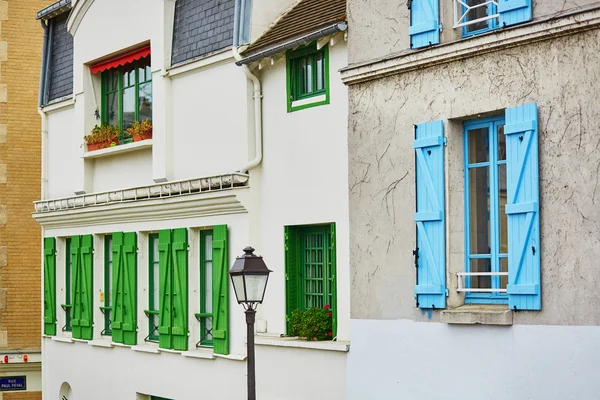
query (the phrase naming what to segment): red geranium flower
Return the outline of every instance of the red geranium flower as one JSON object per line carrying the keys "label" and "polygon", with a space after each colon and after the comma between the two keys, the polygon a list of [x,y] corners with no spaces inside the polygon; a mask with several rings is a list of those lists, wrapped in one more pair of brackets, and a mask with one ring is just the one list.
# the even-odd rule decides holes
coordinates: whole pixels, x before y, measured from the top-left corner
{"label": "red geranium flower", "polygon": [[329,303],[328,305],[327,303],[324,307],[325,309],[329,309],[330,307]]}
{"label": "red geranium flower", "polygon": [[327,316],[330,317],[332,316],[332,313],[331,312],[327,312]]}
{"label": "red geranium flower", "polygon": [[331,337],[332,336],[332,332],[328,332],[328,336]]}

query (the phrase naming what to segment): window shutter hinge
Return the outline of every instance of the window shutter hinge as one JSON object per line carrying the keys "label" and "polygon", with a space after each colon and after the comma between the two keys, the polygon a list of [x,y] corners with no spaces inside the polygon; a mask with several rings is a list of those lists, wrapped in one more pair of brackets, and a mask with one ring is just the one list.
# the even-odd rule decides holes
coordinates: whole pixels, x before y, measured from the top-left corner
{"label": "window shutter hinge", "polygon": [[443,24],[439,24],[439,31],[442,32],[443,32]]}
{"label": "window shutter hinge", "polygon": [[445,147],[449,146],[448,145],[448,139],[447,137],[443,137],[443,142]]}
{"label": "window shutter hinge", "polygon": [[446,287],[445,291],[446,297],[449,297],[449,291]]}
{"label": "window shutter hinge", "polygon": [[408,10],[411,10],[412,4],[412,0],[407,0],[407,6]]}
{"label": "window shutter hinge", "polygon": [[418,259],[419,257],[418,252],[419,248],[417,247],[412,253],[414,257],[414,262],[415,268],[418,268]]}

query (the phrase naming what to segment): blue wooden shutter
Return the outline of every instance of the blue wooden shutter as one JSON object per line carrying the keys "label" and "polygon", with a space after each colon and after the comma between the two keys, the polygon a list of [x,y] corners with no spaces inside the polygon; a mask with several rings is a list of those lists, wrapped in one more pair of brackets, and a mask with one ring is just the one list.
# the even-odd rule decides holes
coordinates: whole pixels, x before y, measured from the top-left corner
{"label": "blue wooden shutter", "polygon": [[416,194],[417,200],[415,218],[417,226],[417,252],[418,258],[417,283],[414,290],[417,297],[417,307],[422,308],[446,308],[446,275],[444,189],[444,138],[443,121],[436,121],[417,125],[413,144],[416,154]]}
{"label": "blue wooden shutter", "polygon": [[409,29],[410,41],[410,45],[412,49],[420,48],[440,43],[440,30],[441,26],[439,23],[439,7],[438,0],[413,0],[411,7],[411,21]]}
{"label": "blue wooden shutter", "polygon": [[528,104],[527,105],[506,109],[506,125],[504,129],[506,137],[507,165],[507,202],[506,209],[508,228],[509,279],[507,290],[509,297],[509,308],[519,310],[541,310],[540,271],[539,185],[538,160],[538,135],[537,104]]}
{"label": "blue wooden shutter", "polygon": [[500,27],[508,26],[532,20],[532,4],[531,0],[499,0],[498,7]]}

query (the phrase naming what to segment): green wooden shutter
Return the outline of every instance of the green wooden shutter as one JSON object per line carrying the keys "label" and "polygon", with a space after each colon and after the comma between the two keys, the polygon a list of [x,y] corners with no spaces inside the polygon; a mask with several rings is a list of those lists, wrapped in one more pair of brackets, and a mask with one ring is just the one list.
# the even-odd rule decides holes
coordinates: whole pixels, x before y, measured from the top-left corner
{"label": "green wooden shutter", "polygon": [[81,236],[73,236],[71,239],[71,255],[72,263],[71,267],[73,276],[72,281],[72,302],[71,315],[72,337],[75,338],[81,338],[81,329],[80,324],[82,303],[81,294],[81,285],[82,276],[81,267],[82,260],[80,254],[81,240]]}
{"label": "green wooden shutter", "polygon": [[187,228],[173,229],[172,261],[172,304],[173,308],[172,323],[173,350],[187,350],[188,346],[188,255]]}
{"label": "green wooden shutter", "polygon": [[124,272],[123,285],[123,343],[129,345],[135,345],[137,342],[137,236],[135,232],[124,233],[123,248],[122,252],[124,263],[123,274]]}
{"label": "green wooden shutter", "polygon": [[80,252],[82,259],[80,266],[82,272],[81,277],[81,283],[80,290],[82,302],[81,315],[80,321],[81,335],[81,339],[91,340],[93,337],[93,235],[83,235],[81,238],[81,245]]}
{"label": "green wooden shutter", "polygon": [[297,229],[287,225],[284,229],[285,268],[286,270],[286,317],[287,331],[289,332],[291,315],[292,311],[301,308],[300,289],[300,285],[302,280],[300,264],[300,236]]}
{"label": "green wooden shutter", "polygon": [[330,272],[331,280],[331,286],[330,290],[331,296],[331,301],[330,305],[332,310],[333,315],[332,322],[332,327],[333,337],[337,337],[337,297],[336,264],[337,255],[336,252],[336,227],[335,223],[330,225],[330,262],[331,268]]}
{"label": "green wooden shutter", "polygon": [[212,333],[213,339],[214,352],[218,354],[229,354],[228,314],[229,287],[228,264],[228,244],[227,225],[218,225],[213,227],[213,239],[212,243],[213,259],[213,316],[212,325],[213,329]]}
{"label": "green wooden shutter", "polygon": [[159,322],[158,330],[159,336],[159,347],[168,349],[172,348],[172,338],[171,333],[172,319],[172,299],[171,290],[172,270],[171,266],[172,262],[171,253],[172,240],[171,235],[171,230],[161,230],[159,233],[159,243],[158,247],[159,253]]}
{"label": "green wooden shutter", "polygon": [[[112,274],[112,296],[113,294],[112,311],[111,315],[112,317],[111,325],[112,333],[112,341],[118,343],[123,343],[123,277],[124,275],[123,270],[124,266],[123,255],[123,232],[114,232],[112,235],[112,248],[111,250],[113,255]],[[104,295],[108,296],[108,292]]]}
{"label": "green wooden shutter", "polygon": [[56,335],[56,274],[55,245],[55,238],[44,238],[44,335]]}

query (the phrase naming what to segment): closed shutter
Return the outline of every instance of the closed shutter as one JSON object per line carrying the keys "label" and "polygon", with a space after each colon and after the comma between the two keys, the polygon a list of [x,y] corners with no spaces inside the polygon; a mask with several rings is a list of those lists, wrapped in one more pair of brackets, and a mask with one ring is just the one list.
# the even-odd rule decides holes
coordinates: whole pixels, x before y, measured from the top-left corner
{"label": "closed shutter", "polygon": [[284,244],[285,258],[286,280],[286,318],[287,330],[289,334],[290,323],[292,311],[301,308],[300,287],[301,282],[300,255],[300,237],[298,229],[287,225],[284,229]]}
{"label": "closed shutter", "polygon": [[117,232],[112,235],[113,241],[113,287],[112,292],[114,296],[111,328],[112,326],[112,339],[114,342],[132,345],[136,345],[137,333],[137,294],[136,290],[137,284],[136,280],[137,272],[136,264],[137,242],[136,233],[125,233]]}
{"label": "closed shutter", "polygon": [[81,238],[81,248],[80,252],[82,259],[80,266],[82,271],[81,278],[81,292],[82,304],[80,324],[81,330],[81,339],[92,340],[93,338],[93,255],[93,235],[83,235]]}
{"label": "closed shutter", "polygon": [[498,0],[499,23],[501,27],[513,25],[532,20],[532,0]]}
{"label": "closed shutter", "polygon": [[506,125],[504,129],[506,137],[507,165],[507,202],[506,209],[508,228],[509,279],[507,290],[509,297],[509,308],[516,310],[541,310],[540,271],[540,241],[539,196],[538,147],[538,121],[536,104],[528,104],[522,106],[506,109]]}
{"label": "closed shutter", "polygon": [[337,337],[337,317],[338,313],[337,302],[337,292],[336,269],[336,261],[337,257],[336,250],[336,226],[334,222],[330,226],[330,263],[331,267],[330,273],[330,277],[329,281],[331,286],[329,292],[331,295],[331,299],[330,303],[333,315],[332,322],[332,329],[333,337]]}
{"label": "closed shutter", "polygon": [[80,286],[81,288],[81,257],[80,253],[81,241],[81,236],[73,236],[71,239],[71,246],[70,244],[72,265],[71,264],[72,274],[72,302],[71,315],[72,337],[75,338],[81,338],[80,320],[81,316],[81,310],[82,304]]}
{"label": "closed shutter", "polygon": [[55,238],[44,238],[44,319],[44,335],[56,335],[56,279]]}
{"label": "closed shutter", "polygon": [[171,293],[172,269],[171,265],[172,261],[171,250],[172,245],[171,234],[171,230],[161,230],[158,235],[159,239],[158,249],[159,251],[159,323],[158,327],[159,339],[159,347],[168,349],[172,348],[172,342],[171,329],[172,323],[171,319],[172,315],[172,298]]}
{"label": "closed shutter", "polygon": [[446,307],[446,269],[445,238],[444,153],[444,138],[443,121],[437,121],[417,125],[413,145],[416,155],[416,207],[415,220],[417,227],[417,254],[418,258],[417,283],[414,290],[417,297],[417,304],[419,308],[433,309]]}
{"label": "closed shutter", "polygon": [[218,354],[229,354],[228,312],[229,288],[228,263],[228,238],[227,225],[218,225],[213,227],[212,255],[213,259],[213,319],[212,321],[213,331],[212,330],[214,353]]}
{"label": "closed shutter", "polygon": [[411,48],[416,49],[440,43],[440,30],[441,26],[439,23],[439,7],[438,0],[413,0],[411,6],[411,21],[409,29],[410,41]]}
{"label": "closed shutter", "polygon": [[171,334],[172,332],[173,349],[178,350],[187,350],[188,346],[188,253],[187,230],[184,228],[173,230],[172,259],[172,303],[173,309]]}

